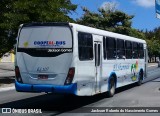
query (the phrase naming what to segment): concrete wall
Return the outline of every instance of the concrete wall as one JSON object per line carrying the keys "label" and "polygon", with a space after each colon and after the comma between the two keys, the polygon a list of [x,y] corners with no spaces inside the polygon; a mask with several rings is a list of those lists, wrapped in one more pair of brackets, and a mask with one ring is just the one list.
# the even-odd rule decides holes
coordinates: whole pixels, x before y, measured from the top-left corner
{"label": "concrete wall", "polygon": [[0,58],[0,62],[14,62],[15,55],[12,53],[8,53],[4,54],[2,58]]}

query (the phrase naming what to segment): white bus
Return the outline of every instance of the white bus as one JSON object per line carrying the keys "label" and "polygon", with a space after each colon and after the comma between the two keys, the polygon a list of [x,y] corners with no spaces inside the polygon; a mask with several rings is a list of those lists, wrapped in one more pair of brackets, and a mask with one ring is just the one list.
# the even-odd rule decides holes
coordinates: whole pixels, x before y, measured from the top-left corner
{"label": "white bus", "polygon": [[30,24],[24,24],[20,27],[18,36],[16,49],[15,68],[16,78],[15,85],[17,92],[44,92],[63,93],[72,94],[80,96],[91,96],[100,93],[107,92],[109,96],[113,96],[116,88],[124,86],[133,83],[137,82],[139,86],[142,82],[142,80],[146,77],[147,63],[147,46],[144,40],[115,33],[97,29],[81,25],[70,23],[32,23]]}

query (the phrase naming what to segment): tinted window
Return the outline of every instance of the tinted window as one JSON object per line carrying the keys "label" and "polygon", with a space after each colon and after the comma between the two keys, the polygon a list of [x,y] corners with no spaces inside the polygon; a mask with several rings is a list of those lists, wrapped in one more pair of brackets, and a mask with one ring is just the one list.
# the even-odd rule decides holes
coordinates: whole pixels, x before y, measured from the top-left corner
{"label": "tinted window", "polygon": [[115,59],[116,57],[116,42],[115,38],[112,38],[106,37],[106,49],[107,55],[107,59]]}
{"label": "tinted window", "polygon": [[117,39],[117,58],[120,59],[125,58],[125,49],[124,40]]}
{"label": "tinted window", "polygon": [[125,41],[126,51],[126,58],[128,59],[132,59],[132,42],[129,41]]}
{"label": "tinted window", "polygon": [[91,34],[79,32],[78,35],[78,41],[79,55],[79,59],[82,60],[92,60],[93,58],[93,42],[92,35]]}
{"label": "tinted window", "polygon": [[132,57],[136,59],[137,57],[138,59],[138,54],[139,44],[135,42],[133,42],[133,48],[132,53]]}
{"label": "tinted window", "polygon": [[144,53],[143,44],[141,42],[139,45],[139,58],[143,58],[142,59],[144,58]]}
{"label": "tinted window", "polygon": [[41,26],[37,24],[37,26],[29,26],[29,24],[26,28],[24,25],[20,32],[20,34],[18,38],[18,41],[17,52],[22,52],[34,57],[55,57],[65,53],[71,53],[72,51],[72,42],[73,44],[72,37],[72,33],[70,28],[68,27],[70,26],[44,26],[46,25],[45,23],[41,25]]}

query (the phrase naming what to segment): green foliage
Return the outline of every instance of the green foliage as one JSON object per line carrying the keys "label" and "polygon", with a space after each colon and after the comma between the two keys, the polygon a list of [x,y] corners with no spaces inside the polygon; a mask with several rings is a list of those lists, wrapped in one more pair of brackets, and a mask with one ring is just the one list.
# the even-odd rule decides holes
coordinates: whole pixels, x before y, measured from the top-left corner
{"label": "green foliage", "polygon": [[77,23],[101,29],[122,34],[127,35],[134,37],[143,39],[147,41],[149,54],[150,57],[154,57],[159,56],[160,58],[160,27],[158,28],[156,28],[152,31],[145,31],[147,32],[140,31],[131,27],[132,23],[131,19],[132,20],[134,16],[130,15],[127,14],[121,11],[116,10],[113,8],[109,8],[111,7],[104,9],[103,8],[99,8],[97,13],[89,11],[87,8],[83,8],[84,14],[81,18],[77,19]]}
{"label": "green foliage", "polygon": [[19,25],[23,23],[38,22],[74,22],[74,20],[69,17],[68,14],[73,12],[76,10],[77,6],[77,5],[72,4],[70,0],[1,0],[0,5],[0,49],[0,57],[5,53],[9,51],[13,48],[13,46],[15,43],[15,39],[17,35],[18,27]]}
{"label": "green foliage", "polygon": [[151,57],[156,56],[154,57],[159,56],[160,58],[160,27],[159,27],[157,28],[156,28],[152,31],[147,31],[146,29],[145,35],[147,40],[148,46],[149,56]]}
{"label": "green foliage", "polygon": [[97,13],[89,11],[87,8],[83,7],[84,14],[81,18],[77,19],[77,23],[88,26],[105,30],[118,33],[135,37],[145,39],[145,35],[142,32],[132,28],[131,26],[132,24],[131,20],[134,16],[133,15],[129,15],[121,11],[116,10],[112,8],[108,9],[109,8],[102,9],[104,8],[99,8]]}

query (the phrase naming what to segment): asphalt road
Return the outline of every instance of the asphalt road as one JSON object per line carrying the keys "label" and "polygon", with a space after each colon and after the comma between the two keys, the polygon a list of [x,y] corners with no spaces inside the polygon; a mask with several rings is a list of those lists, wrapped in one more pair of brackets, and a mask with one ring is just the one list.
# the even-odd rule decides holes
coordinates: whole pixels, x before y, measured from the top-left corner
{"label": "asphalt road", "polygon": [[[33,93],[19,93],[14,90],[0,92],[0,108],[5,108],[26,109],[30,108],[35,109],[42,109],[43,115],[60,115],[64,116],[77,115],[81,116],[82,115],[100,115],[115,116],[127,115],[125,116],[131,115],[135,115],[135,113],[131,114],[125,113],[116,114],[118,113],[104,113],[100,114],[94,113],[68,113],[71,111],[76,112],[77,110],[81,110],[81,108],[88,107],[160,107],[160,89],[159,91],[160,85],[160,68],[157,68],[157,66],[153,66],[148,68],[148,77],[141,86],[137,86],[134,84],[117,89],[114,97],[110,98],[106,97],[106,93],[88,97],[82,97],[68,96],[56,94]],[[148,116],[153,115],[159,116],[160,114],[148,114],[144,113],[143,115],[141,112],[140,116],[141,115]],[[156,76],[156,79],[152,80],[149,79],[155,78]],[[136,115],[140,115],[139,114],[136,113]]]}

